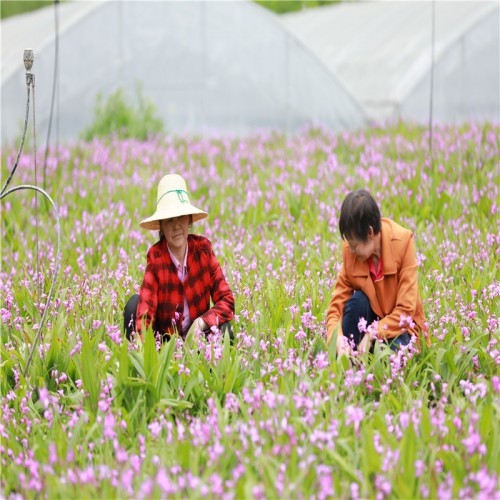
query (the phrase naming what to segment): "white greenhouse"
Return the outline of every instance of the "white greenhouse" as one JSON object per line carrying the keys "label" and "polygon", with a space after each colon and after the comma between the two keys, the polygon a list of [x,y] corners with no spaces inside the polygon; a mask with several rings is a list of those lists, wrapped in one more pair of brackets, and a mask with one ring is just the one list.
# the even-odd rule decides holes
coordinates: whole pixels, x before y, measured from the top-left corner
{"label": "white greenhouse", "polygon": [[37,134],[43,139],[47,133],[54,94],[52,139],[75,139],[92,121],[98,93],[105,97],[121,88],[131,100],[135,99],[137,86],[155,105],[167,131],[178,133],[244,133],[255,129],[270,128],[291,131],[315,121],[337,130],[358,128],[372,121],[400,118],[426,121],[432,103],[435,121],[456,121],[471,119],[499,121],[500,117],[500,30],[498,1],[444,2],[352,2],[278,16],[250,1],[178,1],[78,0],[1,21],[1,102],[2,144],[20,136],[26,108],[26,86],[22,52],[28,47],[34,50]]}
{"label": "white greenhouse", "polygon": [[424,123],[428,118],[432,104],[433,119],[443,123],[458,122],[469,119],[500,121],[500,4],[499,0],[455,1],[437,1],[403,1],[351,2],[284,16],[280,19],[293,35],[302,43],[341,81],[362,107],[368,119],[374,122],[400,118]]}

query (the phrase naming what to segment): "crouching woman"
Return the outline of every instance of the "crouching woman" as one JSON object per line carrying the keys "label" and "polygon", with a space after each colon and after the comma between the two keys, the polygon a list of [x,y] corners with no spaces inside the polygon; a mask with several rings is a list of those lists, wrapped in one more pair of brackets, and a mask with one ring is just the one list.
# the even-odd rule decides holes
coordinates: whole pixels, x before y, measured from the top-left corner
{"label": "crouching woman", "polygon": [[[428,328],[423,309],[418,287],[417,265],[412,232],[389,219],[381,217],[379,208],[370,193],[364,190],[358,190],[348,194],[342,204],[339,225],[340,234],[343,239],[343,262],[327,312],[327,342],[337,330],[337,355],[351,355],[353,349],[364,352],[370,349],[375,339],[388,343],[393,350],[409,343],[412,336],[416,336],[416,341],[420,346],[420,335],[424,334],[428,341]],[[372,335],[368,330],[374,330]]]}
{"label": "crouching woman", "polygon": [[159,230],[160,240],[148,250],[147,257],[147,264],[140,292],[129,299],[124,312],[124,329],[129,340],[134,330],[142,337],[142,333],[150,326],[166,340],[175,332],[185,339],[189,332],[197,329],[208,334],[213,327],[226,331],[232,339],[232,330],[229,322],[234,318],[234,297],[213,251],[211,242],[201,235],[189,234],[192,223],[207,217],[207,213],[191,205],[184,178],[175,174],[163,176],[159,184],[157,194],[157,207],[154,214],[140,223],[141,227],[148,230]]}

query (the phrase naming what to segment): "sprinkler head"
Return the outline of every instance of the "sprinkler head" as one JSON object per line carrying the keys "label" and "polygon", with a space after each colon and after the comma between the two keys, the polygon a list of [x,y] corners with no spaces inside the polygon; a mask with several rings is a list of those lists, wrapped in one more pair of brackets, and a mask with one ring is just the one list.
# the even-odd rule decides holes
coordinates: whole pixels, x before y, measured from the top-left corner
{"label": "sprinkler head", "polygon": [[23,58],[26,71],[30,71],[32,67],[34,60],[34,53],[32,49],[25,49]]}

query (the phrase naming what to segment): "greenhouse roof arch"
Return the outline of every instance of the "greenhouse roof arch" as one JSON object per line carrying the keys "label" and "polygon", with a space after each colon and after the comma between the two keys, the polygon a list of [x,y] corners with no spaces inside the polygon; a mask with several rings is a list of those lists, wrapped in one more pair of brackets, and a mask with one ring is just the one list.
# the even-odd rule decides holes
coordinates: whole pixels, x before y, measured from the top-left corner
{"label": "greenhouse roof arch", "polygon": [[350,2],[287,14],[280,18],[284,26],[319,58],[332,73],[336,75],[356,98],[370,121],[380,122],[397,119],[425,122],[429,118],[431,104],[433,120],[446,123],[459,122],[470,119],[500,121],[500,2],[493,0],[459,1],[430,1],[390,1]]}
{"label": "greenhouse roof arch", "polygon": [[[366,122],[364,112],[346,88],[313,53],[284,28],[276,16],[253,2],[200,1],[188,2],[148,1],[79,1],[59,4],[58,70],[54,133],[52,139],[75,139],[92,121],[97,95],[108,96],[120,87],[134,101],[138,84],[143,96],[152,101],[168,132],[179,133],[228,132],[238,134],[259,128],[292,130],[312,122],[319,122],[335,130],[358,128]],[[49,122],[55,58],[55,15],[53,6],[2,21],[2,144],[20,136],[26,103],[25,72],[22,59],[24,47],[34,49],[35,61],[32,70],[36,77],[37,134],[45,137]]]}

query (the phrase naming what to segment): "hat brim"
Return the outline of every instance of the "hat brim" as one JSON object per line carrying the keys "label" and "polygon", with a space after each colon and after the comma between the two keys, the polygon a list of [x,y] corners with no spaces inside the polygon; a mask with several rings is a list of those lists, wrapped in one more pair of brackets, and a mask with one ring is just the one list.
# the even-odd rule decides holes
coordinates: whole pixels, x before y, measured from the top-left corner
{"label": "hat brim", "polygon": [[160,221],[165,219],[183,216],[186,215],[191,215],[194,222],[207,218],[209,214],[197,208],[190,204],[187,204],[187,206],[179,207],[174,211],[170,209],[168,210],[164,207],[159,207],[152,216],[141,221],[139,225],[143,228],[149,230],[160,230]]}

